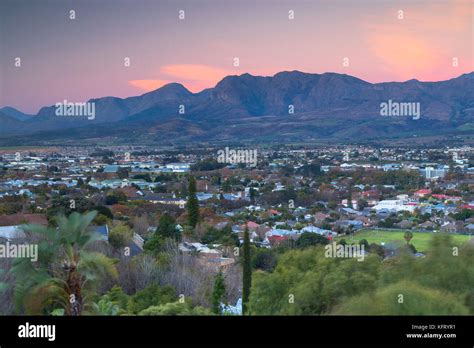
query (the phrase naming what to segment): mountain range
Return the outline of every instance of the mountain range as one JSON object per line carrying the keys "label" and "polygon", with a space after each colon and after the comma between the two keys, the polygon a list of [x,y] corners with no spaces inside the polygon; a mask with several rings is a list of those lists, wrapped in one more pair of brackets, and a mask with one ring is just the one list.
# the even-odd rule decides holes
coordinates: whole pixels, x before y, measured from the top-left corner
{"label": "mountain range", "polygon": [[[95,118],[56,116],[55,106],[42,107],[36,115],[28,115],[10,107],[0,108],[0,145],[87,144],[171,144],[201,142],[217,143],[268,142],[286,143],[293,142],[346,142],[403,139],[418,137],[460,136],[472,142],[474,130],[474,71],[446,81],[428,82],[413,80],[401,82],[370,83],[349,75],[333,73],[313,74],[293,71],[279,73],[270,77],[255,76],[248,74],[224,77],[216,86],[197,93],[191,93],[182,84],[172,83],[143,95],[126,98],[106,97],[88,100],[95,103]],[[381,103],[394,102],[419,102],[421,113],[418,120],[405,116],[381,116]]]}

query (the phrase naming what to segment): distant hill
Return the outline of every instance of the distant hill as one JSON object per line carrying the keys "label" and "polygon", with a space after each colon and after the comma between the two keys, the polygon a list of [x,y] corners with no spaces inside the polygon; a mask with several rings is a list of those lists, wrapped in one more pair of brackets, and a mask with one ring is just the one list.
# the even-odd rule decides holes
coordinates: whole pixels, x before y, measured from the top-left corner
{"label": "distant hill", "polygon": [[14,118],[18,120],[23,121],[33,117],[33,115],[25,114],[18,110],[14,108],[10,107],[3,107],[5,108],[1,108],[0,111],[1,112],[4,114]]}
{"label": "distant hill", "polygon": [[[60,117],[55,115],[55,106],[43,107],[37,115],[21,117],[21,112],[11,108],[0,109],[0,121],[4,120],[0,134],[0,144],[14,144],[18,139],[17,135],[29,135],[21,140],[22,144],[61,143],[82,142],[134,143],[226,142],[254,141],[263,142],[347,141],[407,138],[415,136],[472,135],[474,130],[474,73],[465,74],[451,80],[436,82],[422,82],[415,80],[372,84],[352,76],[334,73],[314,74],[293,71],[279,73],[271,77],[254,76],[247,74],[226,77],[214,87],[198,93],[192,93],[180,84],[172,83],[140,96],[125,98],[106,97],[89,100],[95,103],[96,112],[95,119],[89,120],[85,117]],[[389,101],[398,102],[420,102],[421,114],[418,120],[405,116],[381,116],[380,105]]]}

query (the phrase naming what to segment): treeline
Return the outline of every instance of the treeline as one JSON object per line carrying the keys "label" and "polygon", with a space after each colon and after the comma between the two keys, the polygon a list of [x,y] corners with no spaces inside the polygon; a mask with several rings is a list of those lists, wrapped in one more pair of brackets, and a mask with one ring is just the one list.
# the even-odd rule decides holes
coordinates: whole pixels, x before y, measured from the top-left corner
{"label": "treeline", "polygon": [[[323,247],[319,246],[298,250],[290,250],[278,257],[276,266],[270,267],[269,271],[258,270],[254,272],[249,306],[251,314],[256,315],[446,315],[474,315],[474,247],[469,243],[459,248],[455,247],[449,235],[440,234],[434,236],[424,258],[416,258],[407,248],[397,256],[382,261],[382,256],[372,253],[360,262],[356,259],[326,258]],[[263,259],[271,262],[268,253]]]}

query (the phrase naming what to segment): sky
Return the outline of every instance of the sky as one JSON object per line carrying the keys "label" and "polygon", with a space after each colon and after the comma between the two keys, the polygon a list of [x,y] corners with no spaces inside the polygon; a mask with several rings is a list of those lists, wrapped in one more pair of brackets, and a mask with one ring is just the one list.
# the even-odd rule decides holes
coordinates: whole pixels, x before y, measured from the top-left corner
{"label": "sky", "polygon": [[[63,101],[80,102],[93,98],[108,96],[125,97],[143,94],[171,82],[181,83],[194,93],[213,86],[226,76],[247,73],[269,77],[280,71],[297,70],[310,73],[335,72],[349,74],[370,82],[404,81],[414,79],[425,81],[446,80],[474,70],[474,0],[267,0],[73,0],[0,0],[0,106],[10,106],[34,115],[42,107]],[[75,11],[75,18],[71,19],[71,10]],[[290,10],[295,16],[290,20]]]}

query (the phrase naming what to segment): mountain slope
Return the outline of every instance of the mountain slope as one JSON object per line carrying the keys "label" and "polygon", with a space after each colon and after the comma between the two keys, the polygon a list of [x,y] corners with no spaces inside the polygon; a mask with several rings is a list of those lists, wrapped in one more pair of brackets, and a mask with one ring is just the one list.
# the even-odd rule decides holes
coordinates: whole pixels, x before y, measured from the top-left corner
{"label": "mountain slope", "polygon": [[[271,77],[254,76],[247,74],[226,77],[214,87],[194,94],[181,85],[173,83],[143,95],[124,99],[112,97],[92,99],[96,108],[96,116],[93,121],[83,117],[56,117],[54,107],[42,108],[37,115],[17,124],[10,121],[5,127],[13,134],[28,134],[28,141],[33,143],[66,142],[72,139],[78,139],[82,141],[102,139],[108,142],[132,142],[143,143],[209,141],[310,141],[316,139],[327,139],[344,141],[398,137],[411,137],[415,135],[467,134],[471,128],[474,117],[474,73],[465,74],[451,80],[438,82],[422,82],[415,80],[372,84],[351,76],[333,73],[313,74],[292,71],[279,73]],[[415,102],[420,104],[421,111],[420,120],[415,120],[410,116],[386,117],[380,115],[380,105],[390,100],[396,102]],[[15,141],[11,138],[2,140],[7,143]]]}

